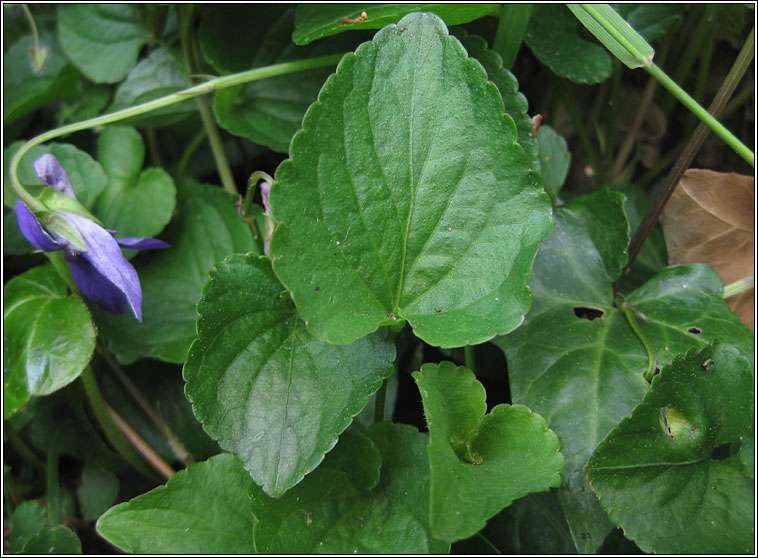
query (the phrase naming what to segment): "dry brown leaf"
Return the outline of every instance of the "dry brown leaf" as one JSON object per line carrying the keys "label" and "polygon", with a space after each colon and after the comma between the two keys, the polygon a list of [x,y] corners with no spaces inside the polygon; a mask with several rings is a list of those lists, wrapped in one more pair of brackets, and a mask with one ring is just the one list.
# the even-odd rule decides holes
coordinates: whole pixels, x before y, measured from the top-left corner
{"label": "dry brown leaf", "polygon": [[[753,177],[729,173],[721,173],[708,170],[691,169],[686,171],[663,211],[662,218],[669,264],[682,264],[698,262],[708,263],[717,271],[726,285],[754,274],[754,211],[755,189]],[[730,297],[727,301],[743,322],[754,330],[752,289],[749,301],[743,296]],[[736,310],[738,299],[742,312]]]}

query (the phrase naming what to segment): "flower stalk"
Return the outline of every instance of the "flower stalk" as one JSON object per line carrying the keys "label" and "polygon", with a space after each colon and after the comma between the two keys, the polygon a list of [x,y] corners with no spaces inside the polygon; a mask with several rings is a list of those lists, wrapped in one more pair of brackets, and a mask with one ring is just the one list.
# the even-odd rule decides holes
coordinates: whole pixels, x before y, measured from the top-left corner
{"label": "flower stalk", "polygon": [[26,142],[15,154],[11,160],[9,170],[11,185],[21,200],[33,211],[44,211],[46,207],[22,186],[18,177],[18,168],[21,160],[28,151],[36,146],[56,138],[75,132],[109,124],[150,112],[195,97],[226,88],[266,78],[337,64],[344,54],[336,54],[317,57],[263,67],[215,78],[176,93],[118,111],[60,127],[41,134]]}

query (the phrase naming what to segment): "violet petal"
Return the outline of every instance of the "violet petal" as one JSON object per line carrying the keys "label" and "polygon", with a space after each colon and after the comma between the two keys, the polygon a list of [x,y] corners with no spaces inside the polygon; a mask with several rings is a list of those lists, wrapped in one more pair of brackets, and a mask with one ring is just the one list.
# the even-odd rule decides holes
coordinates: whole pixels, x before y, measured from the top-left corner
{"label": "violet petal", "polygon": [[37,249],[49,252],[60,250],[64,245],[55,240],[44,230],[35,216],[22,201],[17,199],[16,202],[16,215],[19,228],[26,239]]}
{"label": "violet petal", "polygon": [[71,255],[67,253],[66,257],[74,280],[84,296],[102,308],[114,314],[123,314],[127,305],[127,299],[123,291],[112,283],[103,275],[85,258],[83,254]]}
{"label": "violet petal", "polygon": [[271,210],[269,201],[269,197],[271,186],[268,182],[263,181],[260,185],[260,191],[262,200],[264,207],[264,215],[271,215]]}
{"label": "violet petal", "polygon": [[137,250],[169,248],[169,244],[161,240],[150,238],[136,238],[129,237],[125,238],[115,238],[116,242],[123,248]]}
{"label": "violet petal", "polygon": [[76,199],[75,194],[69,179],[65,171],[53,154],[44,154],[34,162],[34,167],[37,174],[41,181],[46,185],[52,187],[56,190]]}
{"label": "violet petal", "polygon": [[[89,262],[95,270],[101,274],[105,283],[111,283],[124,295],[136,318],[141,322],[142,318],[141,306],[142,298],[141,288],[136,270],[124,257],[118,244],[108,231],[86,218],[65,212],[58,212],[75,226],[85,241],[87,250],[80,255]],[[104,283],[101,288],[103,297],[109,298],[108,285]],[[88,298],[97,301],[98,297],[87,294]],[[92,284],[97,290],[97,282]]]}

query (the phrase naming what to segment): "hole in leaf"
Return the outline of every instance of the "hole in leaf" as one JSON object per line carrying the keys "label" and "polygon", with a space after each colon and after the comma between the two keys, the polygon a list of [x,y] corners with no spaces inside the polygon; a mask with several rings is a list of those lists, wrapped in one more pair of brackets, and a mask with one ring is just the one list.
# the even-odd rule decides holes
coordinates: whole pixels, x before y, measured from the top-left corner
{"label": "hole in leaf", "polygon": [[598,308],[582,306],[574,306],[573,309],[574,314],[577,318],[584,319],[590,321],[603,317],[605,313],[604,310]]}
{"label": "hole in leaf", "polygon": [[716,460],[723,460],[731,456],[731,443],[726,443],[713,448],[711,454],[711,459]]}
{"label": "hole in leaf", "polygon": [[702,333],[702,330],[699,328],[695,326],[694,326],[687,328],[687,332],[689,333],[698,335]]}

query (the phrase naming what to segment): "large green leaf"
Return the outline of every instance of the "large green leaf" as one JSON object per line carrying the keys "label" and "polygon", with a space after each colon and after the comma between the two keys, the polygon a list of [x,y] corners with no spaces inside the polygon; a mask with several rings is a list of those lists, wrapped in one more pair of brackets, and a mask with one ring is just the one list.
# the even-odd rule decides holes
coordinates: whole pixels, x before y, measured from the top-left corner
{"label": "large green leaf", "polygon": [[738,456],[724,458],[718,454],[719,448],[752,433],[754,418],[753,363],[733,347],[718,342],[697,352],[692,351],[675,359],[671,365],[664,367],[641,404],[603,441],[587,464],[587,475],[603,506],[631,539],[644,551],[666,554],[692,553],[711,554],[751,553],[754,548],[754,481],[744,474]]}
{"label": "large green leaf", "polygon": [[612,68],[610,55],[602,46],[584,39],[579,35],[581,25],[565,5],[551,4],[535,5],[524,40],[537,58],[557,75],[581,84],[597,84],[610,77]]}
{"label": "large green leaf", "polygon": [[114,83],[120,81],[136,63],[139,50],[148,40],[148,34],[141,17],[139,5],[131,4],[73,4],[59,7],[58,28],[61,45],[64,51],[74,64],[91,80],[96,83]]}
{"label": "large green leaf", "polygon": [[453,33],[461,42],[470,56],[480,62],[486,70],[488,77],[498,88],[503,99],[506,112],[513,119],[516,126],[518,141],[528,156],[533,162],[533,169],[540,170],[540,162],[536,155],[536,146],[532,134],[532,123],[527,113],[528,107],[528,102],[526,98],[519,90],[519,84],[515,76],[503,66],[503,62],[499,54],[487,48],[487,43],[483,38],[477,35],[470,35],[461,27],[453,29]]}
{"label": "large green leaf", "polygon": [[556,435],[547,428],[544,419],[523,406],[497,405],[485,416],[487,408],[485,389],[470,370],[446,361],[439,364],[426,364],[413,374],[422,396],[424,411],[430,434],[428,450],[430,465],[430,510],[432,531],[435,537],[452,542],[473,535],[483,528],[487,520],[514,501],[530,492],[543,491],[561,485],[560,473],[564,466]]}
{"label": "large green leaf", "polygon": [[143,253],[133,261],[141,282],[143,294],[143,320],[141,324],[127,315],[115,315],[95,309],[94,313],[99,327],[108,340],[111,349],[122,363],[129,363],[141,356],[152,357],[171,362],[184,363],[189,348],[196,335],[195,324],[197,317],[195,309],[208,274],[213,264],[231,254],[256,251],[256,244],[249,228],[238,216],[233,197],[213,186],[187,182],[180,188],[178,213],[161,238],[171,245],[168,249]]}
{"label": "large green leaf", "polygon": [[[304,45],[321,38],[350,30],[367,29],[380,29],[389,24],[396,23],[404,16],[412,12],[428,12],[436,14],[449,26],[463,24],[489,15],[496,16],[500,7],[496,4],[350,4],[314,5],[303,4],[298,6],[295,21],[295,29],[292,36],[294,42],[299,45]],[[346,21],[359,19],[347,24]],[[361,17],[365,11],[367,18]]]}
{"label": "large green leaf", "polygon": [[96,210],[98,216],[109,229],[117,230],[119,237],[153,237],[162,231],[171,218],[176,202],[176,189],[173,180],[169,174],[159,167],[152,167],[142,171],[144,161],[145,149],[141,136],[136,129],[125,126],[112,126],[102,132],[98,139],[98,158],[108,177],[108,186],[98,199]]}
{"label": "large green leaf", "polygon": [[412,426],[385,422],[376,424],[367,429],[351,429],[343,434],[334,450],[327,455],[323,463],[300,484],[279,499],[271,499],[258,486],[252,485],[252,510],[258,520],[254,533],[257,552],[269,554],[303,554],[314,553],[337,554],[441,554],[449,551],[449,545],[432,537],[429,528],[429,467],[425,450],[427,439]]}
{"label": "large green leaf", "polygon": [[4,286],[3,355],[4,418],[8,418],[24,405],[32,395],[47,395],[74,381],[90,361],[95,345],[95,332],[90,316],[84,303],[79,297],[68,295],[66,285],[51,266],[41,266],[32,269],[12,279]]}
{"label": "large green leaf", "polygon": [[[100,193],[105,189],[107,182],[106,176],[100,164],[87,153],[69,144],[50,143],[44,145],[36,146],[29,150],[21,159],[18,169],[18,177],[21,183],[26,186],[43,184],[35,172],[33,165],[36,160],[44,154],[49,153],[55,156],[65,170],[68,176],[78,201],[88,209],[92,207]],[[4,173],[4,203],[10,207],[14,207],[17,196],[10,184],[9,173],[10,159],[25,142],[17,141],[12,144],[5,150]]]}
{"label": "large green leaf", "polygon": [[433,14],[412,14],[380,31],[372,42],[345,56],[307,113],[303,128],[292,141],[291,158],[279,166],[271,193],[271,208],[278,225],[270,247],[275,272],[290,291],[300,314],[315,337],[335,343],[349,343],[383,326],[406,318],[418,336],[431,344],[449,347],[482,342],[519,325],[531,302],[526,284],[538,243],[551,231],[550,202],[517,139],[512,119],[505,115],[500,94],[477,62],[466,57],[460,43],[448,34],[441,20]]}
{"label": "large green leaf", "polygon": [[383,331],[346,346],[336,346],[313,339],[306,331],[289,300],[281,296],[283,289],[273,272],[268,257],[252,255],[235,255],[214,266],[198,306],[198,338],[192,346],[184,370],[187,397],[192,401],[195,414],[212,437],[219,440],[220,445],[238,455],[257,483],[271,496],[278,497],[316,468],[344,430],[367,403],[367,399],[393,371],[394,346]]}
{"label": "large green leaf", "polygon": [[221,454],[203,462],[193,464],[175,474],[165,485],[112,508],[99,518],[96,527],[98,532],[109,541],[127,552],[138,554],[248,554],[254,553],[253,532],[256,518],[250,513],[248,491],[252,481],[240,462],[233,455]]}
{"label": "large green leaf", "polygon": [[[131,69],[123,82],[119,84],[112,103],[108,108],[108,112],[113,112],[141,104],[189,88],[192,84],[172,53],[166,48],[158,48]],[[142,127],[147,126],[157,127],[173,125],[182,122],[191,116],[197,114],[197,105],[195,99],[188,100],[122,121],[122,124],[129,124]]]}
{"label": "large green leaf", "polygon": [[30,60],[30,49],[34,47],[34,38],[30,36],[23,37],[9,48],[3,57],[4,80],[3,85],[3,121],[6,125],[52,102],[74,97],[82,92],[78,73],[61,51],[56,38],[50,33],[41,33],[39,39],[40,48],[48,50],[48,58],[40,72],[36,72]]}
{"label": "large green leaf", "polygon": [[[238,71],[328,54],[338,54],[354,48],[358,42],[349,35],[321,42],[308,47],[299,47],[293,44],[288,35],[294,24],[295,7],[249,5],[222,6],[205,19],[200,29],[201,45],[216,68],[224,72]],[[220,125],[230,132],[280,152],[287,153],[293,135],[300,129],[303,117],[309,105],[315,101],[322,85],[334,68],[326,67],[266,79],[219,91],[215,94],[213,110]],[[262,31],[250,42],[247,33],[241,34],[247,44],[239,45],[228,40],[232,28],[241,25],[254,25]]]}
{"label": "large green leaf", "polygon": [[[603,190],[556,211],[556,229],[541,248],[535,261],[532,286],[534,305],[523,326],[510,335],[494,340],[506,353],[513,402],[526,405],[543,416],[558,435],[567,465],[559,494],[578,550],[593,553],[613,527],[588,486],[582,468],[597,445],[620,420],[629,414],[650,387],[642,377],[648,365],[648,355],[623,314],[613,304],[611,285],[625,264],[628,227],[622,208],[623,194]],[[704,264],[669,268],[627,297],[626,301],[642,311],[649,322],[636,318],[653,349],[658,367],[670,361],[673,355],[724,337],[742,345],[745,354],[753,350],[750,333],[730,311],[721,298],[720,282],[715,272]]]}

